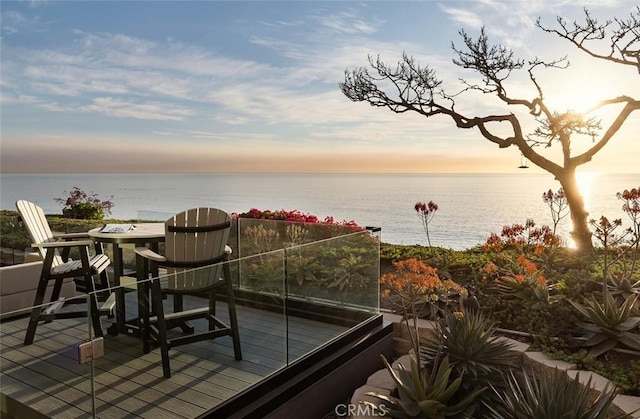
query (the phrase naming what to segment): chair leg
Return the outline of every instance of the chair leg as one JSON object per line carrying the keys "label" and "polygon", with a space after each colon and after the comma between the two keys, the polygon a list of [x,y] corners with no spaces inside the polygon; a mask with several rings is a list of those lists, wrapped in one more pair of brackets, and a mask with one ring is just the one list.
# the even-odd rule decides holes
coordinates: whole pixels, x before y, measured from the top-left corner
{"label": "chair leg", "polygon": [[240,344],[239,331],[237,317],[237,313],[234,296],[233,286],[230,273],[229,263],[225,263],[224,267],[223,267],[227,291],[227,302],[229,313],[230,322],[234,351],[235,360],[242,360],[241,346]]}
{"label": "chair leg", "polygon": [[169,344],[167,336],[167,328],[164,316],[164,312],[162,296],[162,292],[159,280],[153,280],[152,285],[152,298],[156,313],[157,318],[158,338],[160,346],[163,368],[163,375],[166,379],[171,377],[169,354],[168,352],[169,348]]}
{"label": "chair leg", "polygon": [[80,252],[80,257],[84,273],[83,277],[84,279],[86,292],[89,300],[91,320],[94,331],[94,336],[99,337],[104,336],[100,321],[100,314],[97,302],[97,294],[96,296],[93,280],[92,270],[89,261],[88,252],[86,248]]}
{"label": "chair leg", "polygon": [[[61,290],[62,288],[63,278],[58,278],[54,280],[54,285],[51,296],[50,301],[52,303],[58,300],[60,296]],[[46,316],[45,319],[45,323],[51,323],[53,320],[54,316]]]}
{"label": "chair leg", "polygon": [[47,285],[50,279],[50,274],[55,251],[47,251],[45,257],[37,289],[29,322],[24,342],[24,345],[29,345],[33,343],[36,330],[40,318],[41,306],[44,300]]}
{"label": "chair leg", "polygon": [[91,323],[93,326],[93,334],[97,337],[101,337],[105,335],[102,331],[102,326],[100,323],[100,310],[98,307],[98,298],[93,287],[93,278],[90,274],[84,278],[87,284],[90,288],[87,289],[87,293],[91,307]]}
{"label": "chair leg", "polygon": [[[143,353],[149,353],[150,347],[151,332],[149,323],[150,313],[149,295],[150,289],[148,278],[148,260],[138,255],[136,256],[136,270],[138,302],[138,313],[139,323],[143,345]],[[153,310],[155,313],[155,308]]]}
{"label": "chair leg", "polygon": [[49,275],[45,271],[43,266],[43,271],[41,274],[33,304],[33,308],[31,312],[30,318],[24,342],[24,345],[29,345],[33,343],[35,334],[40,318],[41,308],[44,298],[48,281],[49,281]]}
{"label": "chair leg", "polygon": [[52,302],[58,300],[60,296],[61,290],[62,288],[63,278],[59,278],[55,280],[54,286],[52,291],[51,300]]}
{"label": "chair leg", "polygon": [[209,312],[210,316],[208,319],[208,330],[211,331],[215,330],[215,323],[212,319],[212,317],[215,317],[216,309],[216,294],[215,289],[212,289],[209,293]]}
{"label": "chair leg", "polygon": [[[143,342],[143,353],[149,353],[150,351],[151,336],[150,313],[149,294],[151,290],[148,282],[143,282],[145,283],[138,284],[138,292],[143,294],[138,297],[143,299],[142,315],[140,318],[142,321],[140,325],[142,326],[141,334]],[[154,307],[154,313],[156,310]]]}

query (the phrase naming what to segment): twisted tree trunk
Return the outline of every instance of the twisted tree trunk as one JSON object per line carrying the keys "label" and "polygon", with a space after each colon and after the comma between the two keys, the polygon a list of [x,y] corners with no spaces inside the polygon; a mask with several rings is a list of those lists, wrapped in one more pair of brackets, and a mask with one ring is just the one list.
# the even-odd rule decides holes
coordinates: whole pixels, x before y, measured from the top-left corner
{"label": "twisted tree trunk", "polygon": [[580,191],[576,178],[575,169],[571,168],[562,170],[556,174],[556,178],[561,185],[565,193],[570,212],[573,228],[571,235],[577,250],[581,253],[585,254],[593,251],[592,234],[588,226],[588,219],[589,213],[586,211],[583,197]]}

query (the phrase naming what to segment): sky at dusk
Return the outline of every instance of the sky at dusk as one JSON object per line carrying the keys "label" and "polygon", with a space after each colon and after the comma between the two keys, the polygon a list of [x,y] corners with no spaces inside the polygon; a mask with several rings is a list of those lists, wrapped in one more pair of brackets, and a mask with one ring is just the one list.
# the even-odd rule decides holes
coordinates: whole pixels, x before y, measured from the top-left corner
{"label": "sky at dusk", "polygon": [[[456,129],[447,117],[427,119],[416,114],[401,114],[349,101],[339,90],[346,70],[367,65],[369,55],[393,65],[405,52],[433,70],[451,91],[463,89],[459,78],[476,81],[474,73],[454,65],[452,43],[461,48],[460,28],[475,36],[484,25],[490,40],[512,48],[517,58],[553,61],[567,55],[570,68],[541,70],[535,75],[550,104],[562,111],[624,94],[640,99],[640,79],[636,69],[594,60],[565,41],[534,26],[538,16],[546,27],[556,27],[555,17],[584,21],[584,6],[598,19],[627,18],[637,5],[635,0],[560,1],[556,0],[380,1],[9,1],[1,1],[1,118],[0,169],[3,173],[266,172],[513,172],[520,163],[520,152],[513,147],[503,150],[481,137],[477,131]],[[640,113],[636,111],[606,147],[584,169],[602,172],[638,172]],[[502,105],[489,95],[463,94],[456,101],[457,110],[469,115],[517,113],[528,131],[535,127],[535,121],[521,109]],[[510,91],[528,100],[537,94],[525,71],[509,80]],[[588,139],[572,145],[577,149],[594,144]]]}

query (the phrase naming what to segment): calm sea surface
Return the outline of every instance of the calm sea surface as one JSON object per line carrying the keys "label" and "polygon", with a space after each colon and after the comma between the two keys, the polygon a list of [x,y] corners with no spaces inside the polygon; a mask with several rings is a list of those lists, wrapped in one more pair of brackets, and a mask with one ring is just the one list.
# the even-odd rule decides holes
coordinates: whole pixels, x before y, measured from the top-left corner
{"label": "calm sea surface", "polygon": [[[440,207],[430,225],[432,245],[461,249],[471,247],[484,241],[491,232],[499,233],[504,225],[520,223],[531,217],[539,225],[552,223],[549,209],[541,198],[543,191],[560,188],[549,174],[513,174],[264,174],[142,175],[138,174],[2,175],[0,179],[0,203],[2,209],[15,209],[15,200],[24,199],[37,203],[48,213],[61,213],[61,207],[53,198],[66,196],[65,192],[76,186],[103,199],[113,196],[114,206],[111,217],[121,219],[164,219],[174,213],[197,206],[215,206],[230,212],[245,212],[252,208],[298,210],[320,217],[333,216],[337,221],[352,220],[363,226],[378,226],[382,228],[382,241],[396,244],[426,244],[426,236],[413,207],[417,201],[434,201]],[[590,217],[595,218],[605,215],[611,219],[620,218],[628,225],[625,214],[621,211],[622,204],[614,195],[622,190],[640,187],[640,174],[584,175],[580,179]],[[566,238],[571,224],[567,216],[560,224],[560,233]]]}

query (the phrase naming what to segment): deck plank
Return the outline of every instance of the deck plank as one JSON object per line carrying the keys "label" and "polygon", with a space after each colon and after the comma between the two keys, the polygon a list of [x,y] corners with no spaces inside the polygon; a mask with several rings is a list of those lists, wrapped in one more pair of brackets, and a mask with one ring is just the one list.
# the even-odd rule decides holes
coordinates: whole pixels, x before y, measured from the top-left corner
{"label": "deck plank", "polygon": [[[181,346],[170,351],[172,376],[169,380],[162,377],[160,350],[153,348],[149,354],[143,354],[140,338],[128,335],[104,336],[105,355],[93,362],[97,417],[140,417],[157,418],[196,417],[255,384],[290,361],[303,355],[344,332],[346,327],[293,317],[286,324],[284,315],[243,306],[238,306],[243,361],[235,360],[230,336]],[[77,364],[76,344],[88,340],[88,326],[85,319],[67,319],[39,325],[33,345],[23,346],[22,342],[29,318],[24,317],[0,323],[0,375],[3,395],[49,416],[74,418],[91,416],[91,367]],[[218,309],[219,317],[225,321],[227,313],[225,303],[220,303]],[[133,313],[134,292],[127,295],[128,313]],[[185,299],[185,309],[200,302]],[[114,320],[102,318],[103,327],[108,327]],[[206,325],[193,322],[197,329]],[[290,339],[285,346],[285,336]]]}

